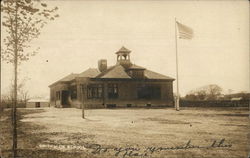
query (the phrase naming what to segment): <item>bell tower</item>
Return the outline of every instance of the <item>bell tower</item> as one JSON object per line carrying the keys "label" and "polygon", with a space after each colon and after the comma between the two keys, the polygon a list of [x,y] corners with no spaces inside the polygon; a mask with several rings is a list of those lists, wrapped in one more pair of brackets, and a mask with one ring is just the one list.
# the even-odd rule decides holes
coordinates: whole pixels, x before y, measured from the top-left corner
{"label": "bell tower", "polygon": [[130,61],[130,55],[131,51],[124,47],[123,47],[118,51],[116,52],[117,56],[117,64],[119,64],[123,66],[125,68],[127,68],[131,66],[132,64]]}

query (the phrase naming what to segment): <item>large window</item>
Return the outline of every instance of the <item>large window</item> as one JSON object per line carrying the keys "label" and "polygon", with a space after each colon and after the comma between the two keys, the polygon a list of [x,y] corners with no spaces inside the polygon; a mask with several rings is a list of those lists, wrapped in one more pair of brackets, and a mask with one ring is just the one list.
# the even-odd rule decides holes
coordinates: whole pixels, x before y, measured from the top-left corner
{"label": "large window", "polygon": [[108,98],[109,98],[113,99],[118,98],[118,85],[116,84],[108,84]]}
{"label": "large window", "polygon": [[161,97],[161,90],[160,86],[152,85],[138,85],[137,90],[137,95],[138,99],[160,99]]}
{"label": "large window", "polygon": [[91,84],[87,86],[87,96],[89,99],[96,98],[102,98],[103,96],[103,88],[102,84]]}
{"label": "large window", "polygon": [[70,93],[71,99],[77,99],[77,86],[71,86],[70,89]]}

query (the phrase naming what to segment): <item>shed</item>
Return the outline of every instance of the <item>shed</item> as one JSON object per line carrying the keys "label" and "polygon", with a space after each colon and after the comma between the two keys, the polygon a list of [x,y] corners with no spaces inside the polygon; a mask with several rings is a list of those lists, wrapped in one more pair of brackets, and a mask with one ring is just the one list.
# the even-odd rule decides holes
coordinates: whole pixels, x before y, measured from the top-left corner
{"label": "shed", "polygon": [[234,97],[236,98],[231,98],[231,101],[238,101],[242,100],[242,97]]}
{"label": "shed", "polygon": [[27,102],[26,107],[27,108],[35,108],[46,107],[50,107],[49,101],[45,99],[31,99]]}

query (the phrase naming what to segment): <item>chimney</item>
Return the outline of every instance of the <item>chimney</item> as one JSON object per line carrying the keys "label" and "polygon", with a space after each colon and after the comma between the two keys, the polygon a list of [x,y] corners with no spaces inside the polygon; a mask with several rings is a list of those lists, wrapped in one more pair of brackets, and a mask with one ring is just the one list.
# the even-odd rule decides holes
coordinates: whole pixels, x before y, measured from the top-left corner
{"label": "chimney", "polygon": [[106,59],[102,59],[98,61],[98,68],[100,72],[102,72],[106,70],[107,70],[107,60]]}

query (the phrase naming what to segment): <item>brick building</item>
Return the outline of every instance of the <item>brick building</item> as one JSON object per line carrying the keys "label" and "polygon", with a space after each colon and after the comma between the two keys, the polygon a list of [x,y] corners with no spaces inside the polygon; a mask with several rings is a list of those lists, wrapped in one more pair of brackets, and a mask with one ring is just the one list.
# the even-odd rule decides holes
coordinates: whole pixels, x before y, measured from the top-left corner
{"label": "brick building", "polygon": [[170,77],[151,71],[145,68],[131,63],[130,56],[131,51],[123,47],[116,53],[117,57],[117,61],[116,65],[108,67],[107,64],[107,60],[102,59],[98,61],[98,68],[91,68],[79,74],[73,74],[73,73],[50,85],[50,104],[59,107],[74,107],[81,108],[82,104],[86,108],[98,108],[121,107],[130,107],[153,106],[173,106],[173,83],[174,79]]}

